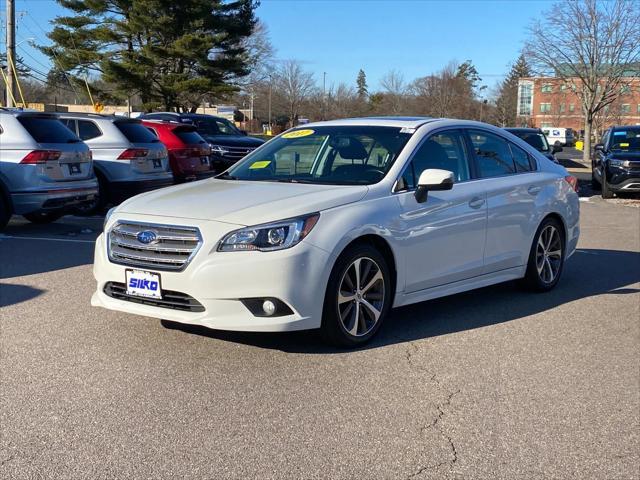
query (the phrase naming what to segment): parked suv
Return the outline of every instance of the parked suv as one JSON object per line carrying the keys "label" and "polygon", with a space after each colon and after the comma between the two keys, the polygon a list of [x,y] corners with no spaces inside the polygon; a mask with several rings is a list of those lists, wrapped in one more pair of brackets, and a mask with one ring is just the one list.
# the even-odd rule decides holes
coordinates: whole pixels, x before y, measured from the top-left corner
{"label": "parked suv", "polygon": [[261,139],[247,136],[246,132],[240,130],[230,121],[220,117],[204,114],[159,112],[144,115],[138,118],[146,120],[157,120],[174,121],[194,125],[199,133],[209,144],[212,150],[212,168],[216,173],[225,170],[264,143]]}
{"label": "parked suv", "polygon": [[640,126],[615,126],[607,130],[600,143],[595,145],[592,160],[592,184],[595,189],[601,189],[603,198],[611,198],[615,192],[640,192]]}
{"label": "parked suv", "polygon": [[59,115],[64,124],[90,147],[93,154],[94,166],[99,186],[99,195],[90,210],[100,211],[108,204],[117,204],[134,195],[173,184],[173,176],[170,169],[167,150],[157,137],[141,124],[140,120],[123,117],[89,114],[64,113]]}
{"label": "parked suv", "polygon": [[6,226],[12,214],[18,214],[35,223],[48,223],[61,217],[70,207],[93,201],[97,191],[97,184],[92,167],[91,153],[88,147],[74,134],[64,127],[55,115],[43,113],[0,108],[0,230]]}
{"label": "parked suv", "polygon": [[535,128],[505,128],[505,130],[515,135],[523,140],[554,162],[558,163],[555,154],[563,151],[563,147],[558,144],[554,144],[551,148],[545,135],[541,129]]}
{"label": "parked suv", "polygon": [[176,183],[180,183],[209,177],[213,175],[210,162],[211,149],[208,144],[197,132],[195,126],[172,122],[153,120],[146,120],[141,123],[147,128],[165,145],[168,151],[170,164]]}

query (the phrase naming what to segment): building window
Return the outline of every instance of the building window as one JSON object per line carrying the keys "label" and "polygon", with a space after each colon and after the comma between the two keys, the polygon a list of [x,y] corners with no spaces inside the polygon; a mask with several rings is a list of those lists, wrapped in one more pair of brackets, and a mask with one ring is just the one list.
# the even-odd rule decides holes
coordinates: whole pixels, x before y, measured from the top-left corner
{"label": "building window", "polygon": [[554,125],[551,123],[542,123],[541,126],[541,128],[550,128]]}
{"label": "building window", "polygon": [[640,115],[640,104],[638,104],[637,107],[637,111]]}
{"label": "building window", "polygon": [[567,89],[567,85],[566,84],[562,84],[560,87],[560,92],[564,93]]}
{"label": "building window", "polygon": [[550,113],[551,111],[551,103],[541,103],[540,106],[540,112],[543,113]]}
{"label": "building window", "polygon": [[630,104],[622,104],[621,107],[621,113],[624,114],[629,114],[630,112]]}
{"label": "building window", "polygon": [[551,84],[547,83],[542,85],[541,90],[542,93],[551,93],[553,90],[553,88]]}
{"label": "building window", "polygon": [[575,110],[575,105],[573,104],[569,104],[569,112],[574,112]]}
{"label": "building window", "polygon": [[630,86],[628,85],[622,85],[620,91],[621,94],[626,94],[630,93]]}
{"label": "building window", "polygon": [[564,113],[565,111],[565,104],[563,103],[559,105],[559,109],[560,113]]}
{"label": "building window", "polygon": [[533,81],[520,81],[518,84],[518,91],[517,114],[519,116],[528,116],[532,115],[533,105]]}

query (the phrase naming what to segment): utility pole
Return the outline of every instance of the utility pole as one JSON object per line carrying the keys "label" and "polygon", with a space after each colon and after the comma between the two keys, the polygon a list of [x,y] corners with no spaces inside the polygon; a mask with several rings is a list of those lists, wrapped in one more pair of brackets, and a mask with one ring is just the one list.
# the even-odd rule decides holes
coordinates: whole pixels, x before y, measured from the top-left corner
{"label": "utility pole", "polygon": [[12,66],[16,64],[15,57],[15,5],[14,0],[6,0],[6,27],[7,33],[6,40],[7,62],[7,79],[8,83],[6,87],[7,94],[6,95],[6,103],[7,107],[14,107],[15,82],[15,78]]}

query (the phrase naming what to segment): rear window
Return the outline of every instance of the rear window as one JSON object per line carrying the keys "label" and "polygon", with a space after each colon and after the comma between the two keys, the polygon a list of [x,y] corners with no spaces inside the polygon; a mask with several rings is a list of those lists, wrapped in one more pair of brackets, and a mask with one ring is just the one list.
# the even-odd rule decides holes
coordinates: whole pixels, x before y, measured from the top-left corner
{"label": "rear window", "polygon": [[206,143],[204,139],[193,129],[186,129],[177,128],[173,132],[183,143],[188,144],[201,144]]}
{"label": "rear window", "polygon": [[130,142],[135,143],[153,143],[160,142],[156,136],[140,123],[136,122],[115,122],[116,127],[121,131]]}
{"label": "rear window", "polygon": [[24,116],[19,116],[18,120],[33,138],[37,143],[74,143],[80,141],[78,137],[58,119],[50,117]]}

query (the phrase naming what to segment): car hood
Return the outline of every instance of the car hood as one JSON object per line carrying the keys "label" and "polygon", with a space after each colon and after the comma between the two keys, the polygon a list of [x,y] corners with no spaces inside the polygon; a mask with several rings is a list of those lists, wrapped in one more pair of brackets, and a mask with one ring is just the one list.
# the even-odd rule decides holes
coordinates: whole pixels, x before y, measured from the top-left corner
{"label": "car hood", "polygon": [[336,186],[253,181],[244,181],[209,179],[148,192],[128,200],[117,209],[118,213],[217,221],[241,225],[254,225],[320,211],[358,201],[364,197],[368,191],[367,186]]}
{"label": "car hood", "polygon": [[200,134],[204,139],[211,144],[226,146],[248,147],[255,148],[263,144],[265,142],[258,138],[241,135],[236,136],[234,135],[208,135]]}
{"label": "car hood", "polygon": [[626,151],[628,152],[620,151],[611,151],[608,156],[614,159],[634,161],[640,161],[640,151]]}

